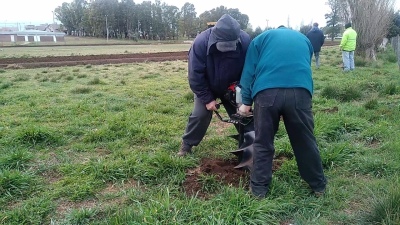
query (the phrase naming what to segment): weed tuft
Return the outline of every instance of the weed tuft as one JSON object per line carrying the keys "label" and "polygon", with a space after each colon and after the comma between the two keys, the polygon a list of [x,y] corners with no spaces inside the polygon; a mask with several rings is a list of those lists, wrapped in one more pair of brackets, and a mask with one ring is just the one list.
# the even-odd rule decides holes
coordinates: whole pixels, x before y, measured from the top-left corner
{"label": "weed tuft", "polygon": [[207,174],[201,173],[199,176],[198,181],[202,186],[201,185],[201,190],[205,192],[212,193],[216,193],[221,187],[221,185],[219,181],[217,180],[219,179],[217,175],[211,174]]}
{"label": "weed tuft", "polygon": [[28,74],[17,74],[13,79],[14,82],[27,81],[31,78],[30,77]]}
{"label": "weed tuft", "polygon": [[101,81],[100,78],[96,77],[94,78],[90,81],[87,83],[90,85],[97,85],[105,83]]}
{"label": "weed tuft", "polygon": [[388,193],[383,196],[375,196],[372,202],[371,211],[365,214],[364,218],[365,222],[364,224],[388,224],[386,225],[395,224],[400,224],[400,191],[399,187],[391,189]]}
{"label": "weed tuft", "polygon": [[0,170],[3,169],[14,169],[19,170],[23,169],[27,167],[27,163],[33,158],[33,155],[29,152],[25,150],[16,150],[14,151],[8,152],[3,155],[0,155]]}
{"label": "weed tuft", "polygon": [[76,94],[87,94],[91,92],[92,90],[91,88],[82,86],[81,87],[77,87],[72,90],[71,89],[71,93]]}
{"label": "weed tuft", "polygon": [[330,99],[335,99],[342,102],[348,102],[353,100],[357,100],[361,98],[362,94],[360,87],[352,86],[350,85],[345,87],[341,87],[328,85],[322,89],[321,94],[324,97]]}
{"label": "weed tuft", "polygon": [[16,170],[0,170],[0,198],[6,197],[12,199],[12,198],[25,197],[34,190],[37,183],[36,177],[32,174],[28,173],[24,173],[20,171]]}
{"label": "weed tuft", "polygon": [[53,132],[48,129],[44,127],[31,126],[27,126],[18,131],[17,136],[17,140],[18,140],[23,143],[29,144],[34,146],[39,144],[52,145],[57,144],[60,142],[60,138],[56,136]]}
{"label": "weed tuft", "polygon": [[14,84],[11,82],[6,82],[4,83],[0,83],[0,90],[6,89],[12,86]]}
{"label": "weed tuft", "polygon": [[369,63],[365,58],[356,56],[354,60],[354,63],[356,67],[366,67],[368,64]]}
{"label": "weed tuft", "polygon": [[193,92],[188,92],[184,94],[183,98],[186,102],[190,103],[194,101],[194,96]]}
{"label": "weed tuft", "polygon": [[378,100],[376,99],[372,99],[368,100],[364,105],[364,108],[370,110],[377,109],[378,107]]}
{"label": "weed tuft", "polygon": [[397,94],[398,90],[397,85],[393,83],[389,83],[389,84],[384,85],[381,90],[380,93],[386,95],[393,95]]}

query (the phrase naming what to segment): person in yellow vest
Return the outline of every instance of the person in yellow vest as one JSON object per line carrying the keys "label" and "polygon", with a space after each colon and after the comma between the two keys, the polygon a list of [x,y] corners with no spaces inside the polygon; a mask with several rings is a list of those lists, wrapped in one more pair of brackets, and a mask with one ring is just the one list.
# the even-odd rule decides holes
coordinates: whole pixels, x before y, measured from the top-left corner
{"label": "person in yellow vest", "polygon": [[351,27],[351,23],[347,23],[346,25],[345,23],[345,31],[344,31],[340,45],[340,48],[342,52],[343,65],[343,69],[345,72],[354,70],[355,69],[354,58],[354,52],[356,48],[357,32]]}

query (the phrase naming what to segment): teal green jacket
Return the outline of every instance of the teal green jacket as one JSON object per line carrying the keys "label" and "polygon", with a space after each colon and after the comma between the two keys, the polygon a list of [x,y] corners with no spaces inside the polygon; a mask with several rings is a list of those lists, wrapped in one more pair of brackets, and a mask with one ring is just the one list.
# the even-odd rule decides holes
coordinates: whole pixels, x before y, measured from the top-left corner
{"label": "teal green jacket", "polygon": [[357,35],[356,31],[350,27],[348,28],[347,28],[343,34],[342,39],[340,44],[340,48],[344,51],[354,51],[356,47],[356,43]]}
{"label": "teal green jacket", "polygon": [[311,66],[311,61],[313,53],[313,48],[308,38],[300,32],[283,27],[266,31],[259,35],[251,41],[247,52],[244,66],[240,82],[243,105],[252,105],[253,100],[257,93],[265,89],[278,88],[304,88],[308,90],[312,96],[313,92],[313,84]]}

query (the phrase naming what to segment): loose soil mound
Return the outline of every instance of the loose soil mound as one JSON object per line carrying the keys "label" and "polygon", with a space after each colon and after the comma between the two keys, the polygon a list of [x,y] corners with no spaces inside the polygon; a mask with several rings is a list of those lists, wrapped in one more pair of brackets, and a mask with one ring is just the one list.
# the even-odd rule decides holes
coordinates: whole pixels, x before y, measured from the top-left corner
{"label": "loose soil mound", "polygon": [[206,198],[212,193],[207,193],[203,188],[203,184],[200,178],[203,175],[212,175],[216,176],[218,181],[225,185],[229,185],[233,186],[238,187],[241,180],[246,184],[248,179],[249,175],[248,171],[234,168],[238,163],[237,161],[233,160],[211,159],[207,158],[202,160],[200,166],[190,170],[187,173],[186,179],[183,184],[184,191],[187,195],[192,196],[196,195],[201,198]]}
{"label": "loose soil mound", "polygon": [[[241,181],[245,189],[248,189],[249,179],[250,174],[249,171],[241,169],[235,169],[234,167],[240,163],[238,161],[233,159],[229,160],[217,159],[212,159],[206,158],[201,161],[199,166],[195,168],[188,171],[187,174],[186,179],[183,184],[183,188],[185,192],[188,196],[193,196],[197,195],[197,197],[208,199],[212,193],[210,193],[202,187],[205,186],[201,180],[202,175],[211,176],[215,176],[219,182],[223,184],[228,186],[239,187]],[[283,162],[287,160],[287,158],[282,156],[274,159],[273,164],[273,172],[279,169]]]}

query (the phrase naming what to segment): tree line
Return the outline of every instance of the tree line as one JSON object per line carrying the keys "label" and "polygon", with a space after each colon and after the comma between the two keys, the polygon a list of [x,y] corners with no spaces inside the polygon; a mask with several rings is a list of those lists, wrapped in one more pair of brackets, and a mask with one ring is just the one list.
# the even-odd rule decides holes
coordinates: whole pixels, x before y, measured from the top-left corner
{"label": "tree line", "polygon": [[330,12],[325,15],[327,25],[324,30],[332,39],[341,34],[345,23],[351,23],[353,28],[358,32],[356,53],[370,60],[376,60],[378,47],[384,38],[390,38],[400,34],[400,13],[394,11],[394,5],[397,0],[329,0],[325,3],[330,7]]}
{"label": "tree line", "polygon": [[[249,23],[248,15],[241,13],[239,9],[222,6],[203,12],[198,16],[194,5],[187,2],[180,8],[157,0],[153,3],[147,0],[137,5],[133,0],[74,0],[70,3],[65,2],[54,10],[55,16],[66,29],[69,35],[127,39],[174,40],[182,37],[187,38],[193,38],[199,33],[207,28],[207,22],[215,22],[226,12],[238,21],[242,28],[253,38],[265,31],[258,26],[254,31]],[[326,26],[322,28],[325,34],[333,38],[341,34],[345,23],[350,22],[358,33],[357,52],[369,59],[376,60],[376,51],[383,38],[388,38],[400,34],[400,12],[394,12],[394,6],[395,0],[327,0],[326,4],[330,7],[330,12],[325,14]],[[312,24],[302,24],[299,31],[306,34],[311,28]]]}
{"label": "tree line", "polygon": [[69,35],[99,37],[139,39],[160,40],[173,40],[182,37],[193,38],[200,32],[207,29],[207,22],[215,22],[225,13],[229,14],[239,22],[243,30],[247,29],[249,24],[249,16],[241,13],[237,8],[233,9],[222,6],[204,12],[197,16],[196,10],[194,5],[188,2],[185,3],[182,8],[164,3],[158,0],[154,3],[147,1],[137,4],[132,0],[74,0],[70,3],[65,2],[54,10],[55,16],[62,24]]}

